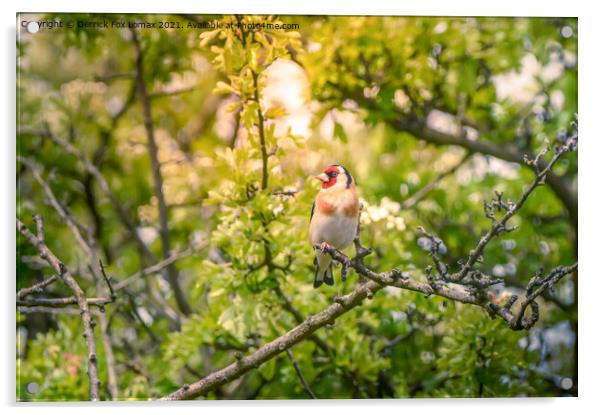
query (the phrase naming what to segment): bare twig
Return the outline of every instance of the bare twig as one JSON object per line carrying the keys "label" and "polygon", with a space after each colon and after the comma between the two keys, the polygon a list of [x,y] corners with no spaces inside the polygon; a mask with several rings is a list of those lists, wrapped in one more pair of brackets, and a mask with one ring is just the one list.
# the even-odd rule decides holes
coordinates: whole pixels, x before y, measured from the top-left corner
{"label": "bare twig", "polygon": [[295,370],[304,389],[307,393],[312,399],[318,399],[309,386],[301,370],[290,349],[287,349],[287,354]]}
{"label": "bare twig", "polygon": [[99,316],[101,335],[105,356],[107,372],[107,383],[109,392],[112,400],[118,400],[119,396],[118,381],[116,369],[116,362],[111,341],[111,338],[108,333],[108,323],[106,314],[101,312]]}
{"label": "bare twig", "polygon": [[405,200],[401,205],[401,209],[410,209],[420,202],[425,197],[431,192],[438,187],[442,180],[448,176],[453,174],[469,159],[472,154],[469,152],[467,152],[458,163],[453,166],[447,170],[441,173],[432,181],[417,191],[410,197]]}
{"label": "bare twig", "polygon": [[[532,327],[538,319],[538,306],[535,300],[547,290],[557,283],[560,279],[567,275],[572,273],[577,270],[577,263],[568,267],[560,266],[555,268],[545,277],[542,276],[543,270],[540,270],[527,286],[527,296],[525,300],[521,305],[518,313],[512,322],[513,329],[528,329]],[[532,311],[531,316],[525,318],[525,311],[530,307]],[[508,303],[505,307],[509,309],[516,300]]]}
{"label": "bare twig", "polygon": [[[449,144],[458,145],[471,151],[493,156],[510,162],[521,163],[523,160],[523,154],[519,148],[511,145],[503,145],[495,143],[489,140],[469,140],[463,137],[444,133],[430,129],[422,123],[398,119],[391,122],[391,125],[398,130],[409,132],[418,138],[434,144],[442,145]],[[576,226],[577,214],[577,199],[569,184],[565,178],[551,173],[548,178],[548,183],[556,195],[563,203],[570,215],[572,223]]]}
{"label": "bare twig", "polygon": [[94,323],[90,313],[86,296],[82,289],[66,267],[54,254],[46,245],[44,242],[35,235],[17,218],[17,228],[27,241],[37,249],[40,255],[55,271],[58,275],[74,293],[78,306],[81,311],[81,316],[88,353],[88,373],[90,385],[90,400],[95,401],[100,400],[99,393],[100,383],[98,373],[97,353],[93,329]]}
{"label": "bare twig", "polygon": [[175,89],[177,90],[167,91],[158,91],[151,93],[148,94],[148,98],[152,100],[153,99],[175,96],[193,92],[198,89],[196,88],[198,87],[188,87],[190,88]]}
{"label": "bare twig", "polygon": [[[408,118],[401,111],[398,117],[390,119],[386,122],[397,131],[410,133],[418,139],[436,145],[455,145],[465,148],[470,152],[493,156],[500,159],[516,163],[522,163],[524,152],[520,147],[512,144],[499,144],[491,140],[482,139],[476,140],[469,140],[463,133],[455,134],[443,132],[429,128],[423,119]],[[577,227],[577,197],[566,177],[558,176],[551,172],[547,179],[547,183],[568,211],[573,227]],[[379,106],[374,99],[364,95],[362,88],[354,90],[346,89],[341,86],[336,85],[342,89],[345,96],[372,110],[378,110]],[[479,129],[479,125],[470,125],[474,128]],[[466,126],[468,120],[462,120]],[[529,166],[534,169],[534,166]]]}
{"label": "bare twig", "polygon": [[[119,399],[119,394],[117,374],[115,366],[115,358],[109,332],[109,323],[106,315],[104,312],[99,315],[101,338],[105,354],[105,360],[107,371],[107,381],[109,393],[113,401]],[[98,260],[98,261],[103,279],[109,289],[111,301],[115,301],[117,297],[111,283],[111,278],[106,275],[105,269],[102,260]],[[99,293],[102,289],[102,283],[96,272],[92,271],[95,278],[96,289]]]}
{"label": "bare twig", "polygon": [[[574,149],[577,141],[577,135],[568,140],[566,144],[557,148],[551,161],[544,167],[539,167],[539,162],[535,161],[531,162],[536,166],[536,177],[517,202],[507,204],[501,201],[501,193],[495,205],[498,210],[503,208],[507,212],[498,220],[495,218],[493,208],[489,209],[489,213],[485,213],[492,219],[492,226],[485,236],[480,239],[475,249],[471,251],[466,262],[462,267],[460,271],[450,276],[451,281],[462,281],[483,253],[485,248],[494,237],[504,232],[508,232],[514,229],[507,227],[507,223],[518,211],[537,187],[543,184],[551,172],[552,168],[562,155]],[[539,154],[535,160],[539,160]]]}
{"label": "bare twig", "polygon": [[57,275],[52,276],[30,287],[24,288],[18,291],[16,296],[18,300],[29,295],[42,292],[44,289],[46,287],[59,279]]}
{"label": "bare twig", "polygon": [[134,240],[146,258],[156,262],[156,258],[145,243],[143,242],[138,233],[134,222],[125,208],[121,203],[98,168],[78,149],[65,139],[56,136],[49,131],[43,133],[67,152],[77,158],[83,165],[85,170],[94,176],[101,189],[109,199],[115,209],[120,220]]}
{"label": "bare twig", "polygon": [[[92,252],[88,244],[80,231],[82,227],[79,223],[61,204],[55,196],[54,193],[46,181],[43,179],[39,170],[32,161],[18,155],[17,160],[26,165],[31,172],[34,178],[42,188],[48,200],[51,205],[67,225],[71,231],[87,258],[92,257]],[[42,227],[41,220],[38,215],[36,222],[38,229]],[[43,234],[41,239],[43,242]]]}
{"label": "bare twig", "polygon": [[145,276],[151,275],[159,272],[168,266],[181,259],[192,255],[197,251],[191,248],[189,248],[183,251],[174,253],[167,258],[151,266],[147,267],[142,270],[135,273],[123,280],[117,283],[113,287],[114,291],[118,291],[130,285],[137,280]]}
{"label": "bare twig", "polygon": [[[49,314],[65,314],[77,316],[81,316],[81,310],[78,308],[73,308],[69,307],[61,308],[41,306],[30,306],[32,307],[24,306],[19,306],[17,309],[18,312],[26,314],[38,313]],[[90,314],[97,316],[103,313],[96,311],[90,310]]]}
{"label": "bare twig", "polygon": [[111,278],[107,276],[104,265],[102,261],[103,260],[99,260],[99,264],[103,278],[110,292],[110,296],[112,300],[115,300],[116,296],[114,289],[111,282]]}
{"label": "bare twig", "polygon": [[[27,307],[35,306],[58,307],[62,307],[79,304],[76,296],[70,296],[72,297],[56,298],[42,298],[20,299],[16,301],[16,306],[29,306]],[[97,298],[90,298],[86,298],[86,303],[90,306],[97,306],[102,310],[104,306],[114,301],[110,298],[101,297]]]}
{"label": "bare twig", "polygon": [[[437,272],[437,278],[447,281],[448,279],[447,267],[440,259],[438,255],[440,249],[443,243],[441,240],[425,230],[421,226],[417,230],[429,240],[429,244],[428,251],[435,265]],[[431,270],[427,268],[427,280],[432,281]]]}
{"label": "bare twig", "polygon": [[96,75],[94,78],[95,81],[100,82],[109,82],[114,80],[125,79],[132,79],[135,77],[135,73],[131,72],[126,72],[122,73],[116,73],[105,75]]}
{"label": "bare twig", "polygon": [[[161,239],[164,260],[170,257],[171,252],[168,219],[168,210],[163,191],[163,180],[158,155],[158,147],[155,139],[150,98],[145,84],[143,58],[144,58],[143,52],[135,29],[131,29],[131,33],[136,56],[135,62],[136,72],[136,82],[139,96],[143,111],[144,124],[147,136],[149,155],[151,160],[154,188],[154,192],[158,202],[160,227],[159,231]],[[169,282],[180,311],[186,315],[191,314],[192,310],[181,287],[178,276],[178,272],[173,263],[166,267]]]}
{"label": "bare twig", "polygon": [[[34,177],[43,189],[48,199],[55,210],[67,225],[82,249],[87,259],[91,261],[90,270],[95,280],[97,291],[100,291],[100,279],[94,267],[97,256],[91,239],[93,235],[88,235],[89,240],[83,236],[80,231],[82,227],[76,219],[61,205],[50,187],[42,178],[40,173],[37,169],[34,164],[26,159],[20,158],[21,162],[27,165],[31,171]],[[107,366],[109,391],[113,399],[117,399],[118,395],[116,372],[114,366],[114,357],[111,343],[107,331],[107,321],[104,312],[99,317],[101,329],[101,338],[103,342]],[[61,307],[71,304],[79,304],[79,300],[76,293],[75,297],[55,299],[38,298],[34,299],[17,301],[17,306],[44,306]],[[116,297],[110,282],[105,273],[102,261],[98,260],[101,269],[102,275],[110,291],[110,298],[90,298],[86,299],[87,305],[96,305],[103,311],[105,305],[114,301]],[[43,226],[41,216],[34,216],[38,230],[38,235]]]}

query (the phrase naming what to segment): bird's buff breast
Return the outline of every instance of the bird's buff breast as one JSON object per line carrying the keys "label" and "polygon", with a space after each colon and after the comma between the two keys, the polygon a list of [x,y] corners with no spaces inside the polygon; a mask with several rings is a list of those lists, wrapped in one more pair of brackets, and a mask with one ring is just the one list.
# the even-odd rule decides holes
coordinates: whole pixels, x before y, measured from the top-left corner
{"label": "bird's buff breast", "polygon": [[325,242],[333,246],[338,249],[343,249],[351,245],[355,236],[357,228],[359,209],[355,192],[333,192],[330,194],[323,194],[319,195],[316,201],[316,211],[310,227],[311,242],[315,245]]}
{"label": "bird's buff breast", "polygon": [[351,245],[357,229],[357,218],[352,218],[340,213],[335,213],[328,216],[319,214],[315,216],[311,224],[311,241],[313,245],[319,244],[325,242],[338,249],[343,249]]}

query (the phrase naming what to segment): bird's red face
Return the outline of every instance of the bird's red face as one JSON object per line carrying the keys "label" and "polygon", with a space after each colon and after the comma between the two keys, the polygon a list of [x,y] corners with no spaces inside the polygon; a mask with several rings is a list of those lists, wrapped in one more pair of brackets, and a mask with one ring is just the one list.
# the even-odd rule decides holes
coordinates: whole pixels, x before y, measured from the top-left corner
{"label": "bird's red face", "polygon": [[326,168],[323,173],[315,177],[322,182],[322,188],[327,189],[335,185],[339,176],[341,173],[338,166],[331,166]]}

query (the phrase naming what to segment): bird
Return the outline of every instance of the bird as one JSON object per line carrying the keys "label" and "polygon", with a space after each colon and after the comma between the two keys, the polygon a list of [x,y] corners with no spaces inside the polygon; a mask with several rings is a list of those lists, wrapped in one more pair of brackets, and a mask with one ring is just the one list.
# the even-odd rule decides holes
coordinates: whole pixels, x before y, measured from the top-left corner
{"label": "bird", "polygon": [[326,251],[327,245],[340,250],[344,249],[352,244],[357,232],[359,220],[360,204],[353,177],[345,167],[336,164],[326,167],[324,172],[314,177],[322,182],[322,186],[312,206],[309,227],[309,237],[313,247],[319,245],[314,260],[316,270],[313,287],[318,288],[324,283],[331,286],[335,284],[332,269],[332,258]]}

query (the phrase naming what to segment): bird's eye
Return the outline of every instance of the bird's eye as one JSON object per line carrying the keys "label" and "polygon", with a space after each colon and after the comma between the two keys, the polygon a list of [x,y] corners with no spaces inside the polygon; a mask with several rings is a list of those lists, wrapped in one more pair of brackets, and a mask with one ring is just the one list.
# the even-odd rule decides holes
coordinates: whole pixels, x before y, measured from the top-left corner
{"label": "bird's eye", "polygon": [[330,172],[328,172],[327,175],[331,178],[333,178],[337,176],[338,174],[338,172],[332,171]]}

